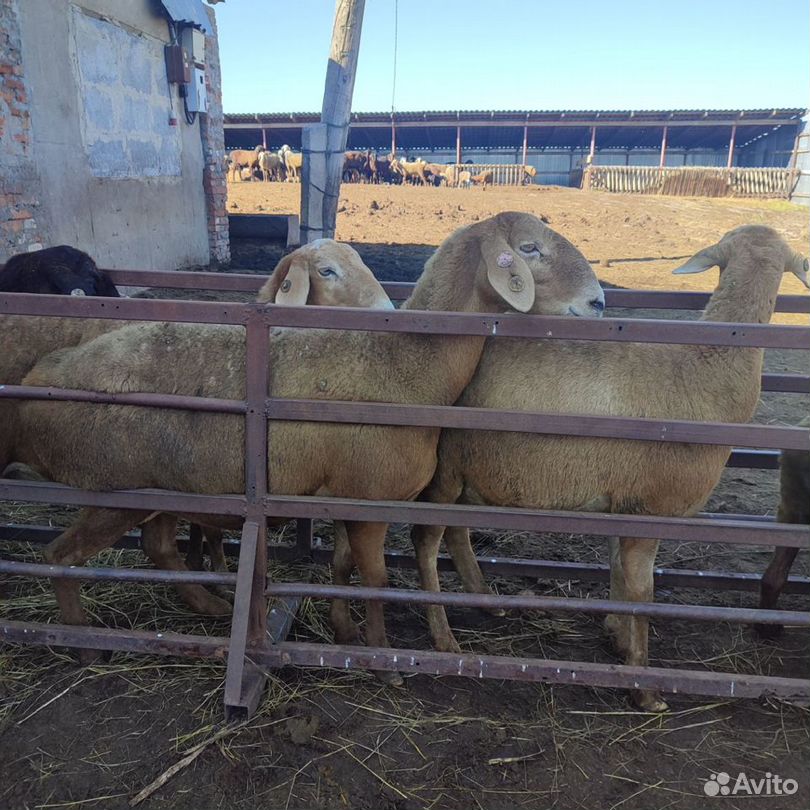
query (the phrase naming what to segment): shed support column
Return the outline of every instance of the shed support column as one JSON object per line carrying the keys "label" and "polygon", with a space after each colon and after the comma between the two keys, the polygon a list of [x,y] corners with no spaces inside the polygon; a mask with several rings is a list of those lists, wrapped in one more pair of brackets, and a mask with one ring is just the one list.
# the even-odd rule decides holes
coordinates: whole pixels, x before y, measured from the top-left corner
{"label": "shed support column", "polygon": [[461,131],[461,127],[457,125],[456,138],[456,163],[461,165],[462,161],[462,150]]}
{"label": "shed support column", "polygon": [[[351,114],[351,106],[361,34],[365,0],[337,0],[330,52],[328,61],[320,125],[305,128],[302,134],[304,141],[302,175],[301,218],[302,242],[308,243],[319,237],[334,238],[338,202]],[[318,157],[326,158],[323,162],[325,173],[321,178],[312,167]],[[323,148],[313,142],[325,140]],[[320,202],[320,218],[313,209],[318,207]],[[318,154],[319,146],[323,154]]]}
{"label": "shed support column", "polygon": [[591,137],[590,142],[589,153],[587,159],[587,164],[590,165],[593,163],[595,157],[596,137],[596,128],[594,125],[591,129]]}
{"label": "shed support column", "polygon": [[728,169],[732,168],[734,159],[734,155],[736,136],[737,125],[733,124],[731,129],[731,133],[729,145],[727,165]]}
{"label": "shed support column", "polygon": [[521,161],[523,166],[527,165],[527,158],[528,136],[528,125],[526,124],[523,131],[522,154],[522,159]]}
{"label": "shed support column", "polygon": [[666,164],[667,141],[668,135],[668,127],[664,125],[662,136],[660,158],[659,167],[664,168]]}
{"label": "shed support column", "polygon": [[262,145],[265,150],[267,149],[266,129],[264,127],[261,129],[262,137]]}
{"label": "shed support column", "polygon": [[391,152],[392,156],[396,157],[396,131],[395,122],[392,116],[391,123]]}

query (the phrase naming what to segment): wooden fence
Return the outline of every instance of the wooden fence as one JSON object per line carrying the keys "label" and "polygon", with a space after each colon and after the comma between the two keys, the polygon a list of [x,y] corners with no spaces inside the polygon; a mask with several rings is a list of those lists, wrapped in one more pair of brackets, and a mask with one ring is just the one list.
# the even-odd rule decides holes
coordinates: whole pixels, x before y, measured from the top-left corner
{"label": "wooden fence", "polygon": [[525,172],[525,167],[520,164],[479,164],[456,164],[457,171],[469,171],[474,176],[478,175],[486,171],[492,171],[492,185],[503,185],[518,186],[531,181],[531,177]]}
{"label": "wooden fence", "polygon": [[683,196],[789,198],[798,178],[798,171],[788,168],[736,168],[688,167],[591,166],[583,173],[582,188],[610,192]]}

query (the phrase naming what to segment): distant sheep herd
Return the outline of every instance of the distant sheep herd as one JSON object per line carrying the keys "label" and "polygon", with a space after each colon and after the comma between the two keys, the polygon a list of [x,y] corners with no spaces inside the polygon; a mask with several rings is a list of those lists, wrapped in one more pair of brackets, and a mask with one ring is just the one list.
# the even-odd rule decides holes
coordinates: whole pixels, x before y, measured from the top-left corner
{"label": "distant sheep herd", "polygon": [[[374,151],[346,151],[342,179],[346,183],[400,184],[405,183],[424,186],[440,186],[467,188],[478,185],[485,189],[494,182],[494,170],[488,169],[474,173],[464,168],[464,164],[441,164],[429,162],[420,158],[408,159],[398,157],[393,154],[379,155]],[[232,182],[254,180],[299,182],[302,163],[302,153],[293,151],[288,145],[284,145],[275,152],[258,145],[252,150],[236,150],[226,153],[225,160],[226,170]],[[538,172],[533,166],[523,165],[522,184],[530,184]]]}
{"label": "distant sheep herd", "polygon": [[[485,342],[483,337],[284,328],[270,333],[270,397],[350,400],[732,422],[749,422],[759,401],[762,349],[606,342],[510,340]],[[675,516],[695,515],[717,485],[730,451],[727,447],[428,428],[275,421],[269,424],[268,472],[275,493],[375,500],[410,500]],[[213,494],[244,492],[244,424],[240,416],[103,405],[0,399],[0,468],[6,476],[37,478],[95,490],[154,488]],[[0,383],[75,388],[101,392],[144,391],[239,399],[245,390],[244,331],[237,327],[5,315],[0,318]],[[530,214],[505,212],[457,230],[432,254],[405,309],[494,313],[515,312],[600,318],[606,306],[603,291],[588,261],[574,245]],[[716,244],[699,252],[676,272],[697,273],[719,265],[722,274],[702,320],[768,323],[784,272],[793,273],[807,285],[807,263],[770,227],[744,226],[728,233]],[[202,567],[202,546],[192,547],[188,561],[180,559],[176,537],[177,517],[193,520],[205,531],[214,569],[225,567],[220,532],[237,527],[240,519],[88,508],[44,550],[47,563],[78,566],[140,523],[144,551],[160,569]],[[320,239],[282,258],[258,295],[259,303],[392,308],[379,281],[350,246]],[[63,246],[13,257],[0,272],[0,291],[117,296],[114,285],[86,253]],[[385,523],[336,523],[334,580],[347,585],[356,565],[366,586],[386,585]],[[656,540],[620,539],[611,543],[611,598],[652,602]],[[779,519],[806,523],[810,520],[810,452],[784,454]],[[606,623],[626,664],[647,664],[647,618],[610,615]],[[465,529],[449,528],[443,536],[466,590],[489,593]],[[423,588],[439,591],[436,556],[444,529],[416,526],[412,533]],[[197,584],[181,584],[179,595],[194,611],[212,616],[231,612],[230,603]],[[86,623],[76,578],[52,580],[64,622]],[[774,605],[795,553],[784,548],[776,553],[763,590],[763,604]],[[428,607],[429,630],[438,649],[459,650],[442,606]],[[301,155],[255,151],[259,170],[297,176]],[[359,631],[344,601],[334,600],[330,619],[338,642],[357,642]],[[388,646],[382,603],[367,603],[365,639],[370,646]],[[656,691],[636,690],[635,703],[650,711],[667,707]],[[350,170],[380,172],[380,163],[359,160]],[[426,163],[413,171],[425,181],[439,169]],[[409,163],[386,161],[406,171]]]}

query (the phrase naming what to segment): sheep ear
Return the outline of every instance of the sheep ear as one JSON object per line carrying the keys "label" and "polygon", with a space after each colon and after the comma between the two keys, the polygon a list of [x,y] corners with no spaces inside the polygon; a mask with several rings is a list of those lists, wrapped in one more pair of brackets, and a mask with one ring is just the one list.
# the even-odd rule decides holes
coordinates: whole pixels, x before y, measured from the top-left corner
{"label": "sheep ear", "polygon": [[673,274],[692,274],[704,272],[713,267],[720,264],[718,257],[714,253],[711,247],[697,253],[685,263],[672,271]]}
{"label": "sheep ear", "polygon": [[281,283],[275,297],[275,303],[279,305],[296,306],[305,306],[309,297],[310,285],[310,278],[308,268],[300,262],[291,263],[290,269],[286,277]]}
{"label": "sheep ear", "polygon": [[[257,303],[275,303],[289,305],[298,305],[298,299],[303,293],[303,299],[299,305],[305,305],[309,292],[309,275],[305,263],[300,254],[301,248],[289,254],[281,259],[274,270],[257,295]],[[297,268],[302,272],[291,275],[293,268]]]}
{"label": "sheep ear", "polygon": [[808,280],[808,272],[810,269],[810,259],[802,257],[798,254],[796,254],[789,270],[810,290],[810,283]]}
{"label": "sheep ear", "polygon": [[520,312],[528,312],[534,303],[535,295],[534,279],[528,266],[523,259],[519,257],[503,237],[498,236],[481,244],[481,251],[487,267],[487,278],[493,288],[509,306]]}

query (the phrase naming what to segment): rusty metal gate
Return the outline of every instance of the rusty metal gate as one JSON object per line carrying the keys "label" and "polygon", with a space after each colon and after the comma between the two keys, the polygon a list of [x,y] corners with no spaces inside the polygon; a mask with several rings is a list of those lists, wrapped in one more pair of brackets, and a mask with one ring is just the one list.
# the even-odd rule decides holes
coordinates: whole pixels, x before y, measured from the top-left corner
{"label": "rusty metal gate", "polygon": [[[246,421],[245,493],[210,496],[155,490],[93,492],[55,484],[0,480],[0,499],[236,516],[244,518],[236,573],[153,571],[57,566],[0,560],[0,573],[95,580],[236,585],[234,609],[229,637],[137,631],[0,620],[0,636],[9,642],[227,659],[225,704],[228,715],[251,713],[260,698],[266,668],[286,665],[401,671],[693,693],[729,697],[810,698],[809,680],[683,669],[294,642],[285,640],[301,598],[350,598],[463,606],[629,614],[706,621],[777,623],[810,628],[810,613],[592,599],[483,595],[267,582],[267,556],[328,562],[331,553],[312,544],[312,519],[360,520],[659,538],[670,540],[810,547],[808,527],[776,523],[756,516],[703,514],[694,518],[662,517],[272,495],[267,483],[267,419],[448,427],[735,446],[730,465],[775,469],[780,449],[810,449],[810,431],[798,428],[617,417],[591,417],[436,406],[268,398],[268,329],[273,326],[552,339],[669,343],[797,349],[810,349],[809,327],[611,318],[592,320],[545,316],[470,314],[446,312],[389,311],[136,299],[113,299],[1,294],[0,313],[237,325],[246,329],[247,384],[245,401],[145,393],[115,394],[0,384],[0,397],[112,403],[243,415]],[[118,284],[256,292],[265,279],[259,276],[177,272],[109,271]],[[483,570],[518,576],[608,579],[606,566],[545,561],[482,559]],[[708,294],[606,290],[607,307],[695,309],[705,305]],[[657,569],[656,584],[752,590],[759,584],[756,575]],[[266,545],[266,516],[297,519],[298,539],[295,548]],[[764,374],[762,390],[809,394],[810,378],[801,375]],[[0,538],[18,537],[24,529],[26,541],[47,542],[59,532],[43,527],[4,526]],[[810,297],[780,296],[776,311],[810,313]],[[389,566],[416,567],[411,555],[387,553]],[[384,284],[393,299],[406,298],[412,284]],[[810,579],[792,578],[788,590],[810,594]],[[128,535],[121,544],[135,546],[138,538]]]}

